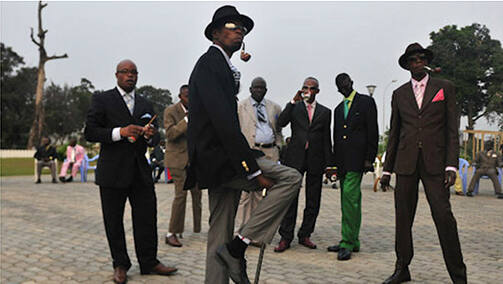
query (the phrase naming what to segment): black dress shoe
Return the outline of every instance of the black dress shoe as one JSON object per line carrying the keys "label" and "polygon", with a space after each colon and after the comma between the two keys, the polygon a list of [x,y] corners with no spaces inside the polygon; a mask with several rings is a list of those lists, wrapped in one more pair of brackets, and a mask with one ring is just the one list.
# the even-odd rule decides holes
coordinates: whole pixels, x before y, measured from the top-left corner
{"label": "black dress shoe", "polygon": [[114,283],[119,284],[123,284],[127,283],[127,270],[124,268],[120,266],[117,266],[114,270],[113,281]]}
{"label": "black dress shoe", "polygon": [[342,261],[349,260],[351,257],[351,251],[348,249],[344,248],[340,248],[337,259]]}
{"label": "black dress shoe", "polygon": [[59,179],[62,183],[65,183],[66,182],[66,178],[64,176],[60,176]]}
{"label": "black dress shoe", "polygon": [[[339,252],[339,251],[341,248],[340,249],[340,245],[335,245],[327,247],[327,251],[332,252]],[[358,248],[354,247],[352,251],[354,252],[358,252],[361,250]]]}
{"label": "black dress shoe", "polygon": [[231,255],[225,243],[218,248],[216,253],[219,260],[228,270],[231,278],[235,283],[246,284],[250,284],[249,277],[248,279],[246,268],[246,262],[245,258],[236,258]]}
{"label": "black dress shoe", "polygon": [[471,197],[473,197],[473,193],[468,191],[466,194],[466,196]]}
{"label": "black dress shoe", "polygon": [[66,182],[72,182],[73,180],[73,176],[70,176],[67,180],[66,178]]}
{"label": "black dress shoe", "polygon": [[140,268],[140,272],[142,275],[149,274],[155,274],[164,276],[168,276],[172,275],[176,273],[178,269],[174,267],[170,267],[165,265],[160,262],[155,266],[153,267],[149,270],[141,270]]}
{"label": "black dress shoe", "polygon": [[501,194],[497,194],[497,198],[499,199],[503,199],[503,193],[499,193]]}
{"label": "black dress shoe", "polygon": [[37,179],[35,183],[38,184],[42,183],[41,182],[41,179]]}
{"label": "black dress shoe", "polygon": [[383,282],[383,284],[396,284],[404,282],[407,282],[411,280],[410,273],[408,267],[402,268],[398,266],[397,267],[392,275]]}

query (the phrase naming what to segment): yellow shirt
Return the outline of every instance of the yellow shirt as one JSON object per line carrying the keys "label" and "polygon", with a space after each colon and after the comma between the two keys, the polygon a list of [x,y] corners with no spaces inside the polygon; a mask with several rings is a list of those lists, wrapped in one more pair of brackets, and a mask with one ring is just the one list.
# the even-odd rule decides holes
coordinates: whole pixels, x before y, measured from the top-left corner
{"label": "yellow shirt", "polygon": [[356,94],[356,90],[353,90],[350,95],[346,98],[343,100],[347,101],[345,100],[349,101],[348,104],[348,112],[352,104],[352,102]]}

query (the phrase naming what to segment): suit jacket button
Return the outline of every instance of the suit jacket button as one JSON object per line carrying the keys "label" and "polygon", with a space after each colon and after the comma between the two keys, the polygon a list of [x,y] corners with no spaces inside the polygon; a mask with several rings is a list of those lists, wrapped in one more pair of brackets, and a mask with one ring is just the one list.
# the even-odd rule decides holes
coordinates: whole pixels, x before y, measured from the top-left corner
{"label": "suit jacket button", "polygon": [[347,128],[347,125],[342,126],[345,128]]}
{"label": "suit jacket button", "polygon": [[420,119],[423,117],[420,115],[417,117]]}
{"label": "suit jacket button", "polygon": [[344,134],[343,139],[347,139],[347,136],[345,135]]}

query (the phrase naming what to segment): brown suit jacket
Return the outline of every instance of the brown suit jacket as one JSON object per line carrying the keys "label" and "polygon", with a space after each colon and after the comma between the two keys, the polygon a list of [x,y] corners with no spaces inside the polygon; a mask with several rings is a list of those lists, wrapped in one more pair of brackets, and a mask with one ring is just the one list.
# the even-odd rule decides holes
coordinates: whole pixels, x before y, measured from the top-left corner
{"label": "brown suit jacket", "polygon": [[186,134],[187,130],[187,123],[184,118],[186,114],[182,108],[182,102],[177,103],[167,107],[164,111],[164,125],[166,132],[166,140],[165,163],[166,167],[176,169],[185,169],[188,161],[187,144],[187,138]]}
{"label": "brown suit jacket", "polygon": [[[413,174],[416,168],[419,150],[422,149],[422,156],[425,163],[427,172],[432,175],[441,174],[445,171],[446,166],[458,167],[459,146],[458,137],[459,122],[458,117],[458,109],[456,103],[455,86],[449,81],[430,77],[426,86],[421,110],[419,109],[413,92],[411,82],[406,83],[393,92],[392,101],[391,127],[387,146],[386,159],[384,165],[384,171],[392,172],[403,175]],[[444,99],[435,102],[431,102],[437,94],[443,88]]]}

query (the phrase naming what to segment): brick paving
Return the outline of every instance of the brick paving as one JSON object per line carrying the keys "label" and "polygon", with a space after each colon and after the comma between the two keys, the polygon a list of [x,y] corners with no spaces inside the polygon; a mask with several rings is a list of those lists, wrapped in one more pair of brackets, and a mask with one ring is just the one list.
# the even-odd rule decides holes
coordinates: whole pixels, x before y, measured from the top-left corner
{"label": "brick paving", "polygon": [[[42,184],[34,185],[32,177],[1,177],[1,258],[0,283],[112,283],[112,268],[101,215],[98,187],[92,183],[51,184],[49,176],[45,175]],[[393,272],[394,259],[394,209],[392,192],[373,192],[371,188],[371,175],[366,175],[363,184],[363,219],[360,237],[362,250],[349,261],[341,262],[336,260],[336,254],[327,252],[326,247],[336,243],[340,237],[340,214],[339,191],[324,186],[320,213],[312,240],[318,245],[318,249],[311,250],[299,245],[294,241],[292,248],[281,254],[274,253],[271,246],[267,247],[259,283],[277,284],[284,283],[379,283]],[[454,213],[457,219],[460,238],[470,283],[503,283],[503,200],[495,199],[490,181],[482,180],[479,195],[473,198],[452,195],[451,200]],[[164,244],[164,235],[168,227],[170,207],[174,194],[173,185],[161,183],[156,186],[158,202],[159,259],[166,264],[175,265],[179,268],[178,275],[169,277],[140,275],[135,255],[131,229],[130,207],[126,206],[125,223],[128,249],[133,265],[128,274],[130,283],[203,283],[204,271],[208,215],[207,194],[203,193],[203,220],[202,233],[192,233],[190,201],[187,206],[186,227],[182,248],[174,248]],[[420,194],[414,229],[415,256],[410,267],[413,281],[417,283],[449,283],[450,279],[444,264],[437,236],[424,193]],[[247,250],[248,274],[253,282],[259,249],[251,247]],[[299,214],[302,214],[304,199],[302,190]],[[272,242],[275,246],[279,240],[278,234]],[[299,215],[297,229],[301,219]]]}

